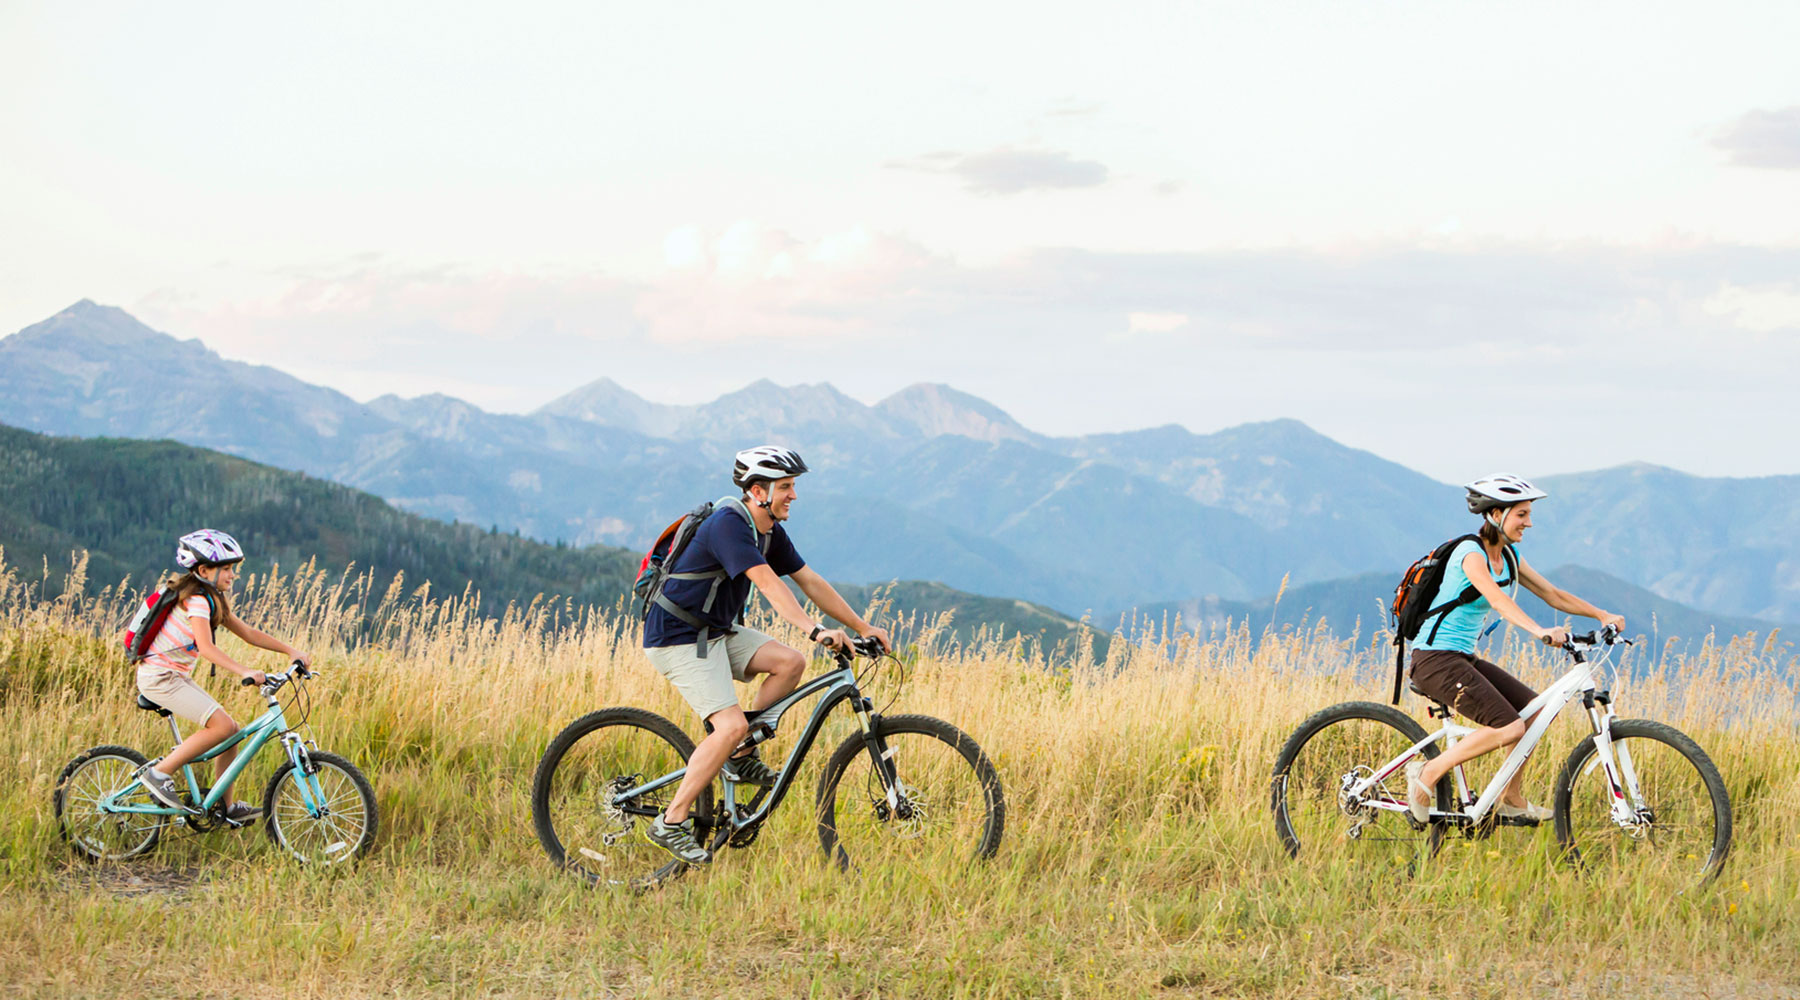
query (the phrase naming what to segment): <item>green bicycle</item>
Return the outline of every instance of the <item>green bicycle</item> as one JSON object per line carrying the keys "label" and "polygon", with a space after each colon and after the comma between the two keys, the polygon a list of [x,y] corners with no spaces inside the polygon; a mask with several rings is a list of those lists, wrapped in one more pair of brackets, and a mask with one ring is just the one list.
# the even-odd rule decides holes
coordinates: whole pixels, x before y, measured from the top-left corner
{"label": "green bicycle", "polygon": [[[62,835],[76,854],[90,861],[119,861],[151,851],[171,818],[180,818],[197,834],[248,825],[225,816],[223,796],[262,748],[278,741],[287,759],[272,776],[265,791],[263,813],[267,833],[277,846],[304,863],[330,866],[364,855],[375,839],[378,815],[371,784],[349,760],[321,751],[296,733],[312,710],[305,683],[318,675],[296,660],[287,673],[269,674],[260,691],[269,706],[262,715],[182,769],[192,813],[166,807],[150,796],[141,779],[150,761],[135,749],[118,745],[97,746],[77,756],[61,771],[54,794],[54,807]],[[192,767],[241,744],[243,750],[214,786],[203,787]],[[302,714],[299,725],[289,726],[276,692],[290,684]],[[138,694],[137,707],[166,718],[177,745],[182,737],[169,711]]]}

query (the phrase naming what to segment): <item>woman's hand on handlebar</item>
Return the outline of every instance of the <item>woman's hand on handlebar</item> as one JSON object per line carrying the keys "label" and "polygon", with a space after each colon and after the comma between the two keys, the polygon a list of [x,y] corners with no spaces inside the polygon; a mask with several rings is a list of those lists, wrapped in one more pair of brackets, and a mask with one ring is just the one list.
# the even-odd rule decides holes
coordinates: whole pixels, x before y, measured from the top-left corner
{"label": "woman's hand on handlebar", "polygon": [[1539,635],[1539,639],[1547,645],[1555,647],[1559,647],[1567,644],[1570,637],[1570,630],[1564,626],[1557,626],[1545,630]]}
{"label": "woman's hand on handlebar", "polygon": [[1617,633],[1623,636],[1625,629],[1625,620],[1623,616],[1608,612],[1603,612],[1596,618],[1603,626],[1612,628]]}

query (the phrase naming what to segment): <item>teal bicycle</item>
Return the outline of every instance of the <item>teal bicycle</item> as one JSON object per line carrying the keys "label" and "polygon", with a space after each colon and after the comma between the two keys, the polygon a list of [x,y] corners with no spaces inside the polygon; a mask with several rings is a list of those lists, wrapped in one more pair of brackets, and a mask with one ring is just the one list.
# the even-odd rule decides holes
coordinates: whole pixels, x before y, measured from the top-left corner
{"label": "teal bicycle", "polygon": [[[170,808],[153,799],[140,779],[150,760],[133,748],[117,745],[96,746],[75,757],[62,771],[53,796],[62,835],[76,854],[90,861],[117,861],[144,854],[153,848],[171,819],[179,818],[195,833],[240,828],[255,820],[234,821],[225,815],[223,796],[262,748],[278,741],[286,758],[266,786],[262,815],[268,835],[277,846],[304,863],[325,866],[346,862],[365,854],[375,839],[378,816],[373,790],[364,775],[346,759],[322,751],[297,733],[310,715],[311,701],[305,686],[317,673],[296,660],[287,673],[268,674],[260,689],[268,707],[263,714],[182,769],[192,813]],[[242,750],[215,786],[204,787],[192,766],[213,759],[234,746]],[[165,717],[177,745],[182,737],[170,712],[139,694],[136,707]],[[289,685],[302,719],[290,727],[277,692]]]}

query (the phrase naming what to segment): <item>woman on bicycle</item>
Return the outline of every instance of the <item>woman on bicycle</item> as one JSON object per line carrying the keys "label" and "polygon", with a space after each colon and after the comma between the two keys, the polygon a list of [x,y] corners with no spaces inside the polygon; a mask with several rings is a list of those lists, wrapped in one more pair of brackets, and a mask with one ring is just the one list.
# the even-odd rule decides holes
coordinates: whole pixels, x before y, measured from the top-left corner
{"label": "woman on bicycle", "polygon": [[[137,687],[144,698],[201,727],[164,757],[145,766],[143,782],[151,795],[166,807],[196,812],[183,801],[172,776],[184,766],[238,732],[238,723],[193,679],[193,667],[200,658],[261,685],[266,679],[265,673],[243,666],[215,645],[216,629],[222,625],[252,646],[284,654],[289,660],[311,665],[307,654],[243,622],[232,613],[227,597],[244,554],[238,542],[227,533],[205,528],[180,537],[175,561],[186,572],[167,585],[176,590],[175,605],[137,670]],[[229,788],[221,800],[227,817],[238,823],[258,816],[260,809],[235,801]],[[222,776],[236,755],[235,748],[214,758],[215,781]]]}
{"label": "woman on bicycle", "polygon": [[[1434,609],[1450,602],[1452,607],[1423,623],[1412,656],[1411,676],[1414,686],[1482,727],[1430,761],[1415,759],[1407,765],[1409,807],[1419,821],[1428,820],[1435,785],[1456,765],[1518,742],[1527,730],[1520,713],[1537,693],[1502,668],[1475,655],[1475,646],[1490,610],[1550,646],[1562,645],[1570,635],[1567,627],[1541,627],[1513,600],[1520,583],[1557,611],[1590,617],[1622,631],[1625,620],[1551,584],[1515,550],[1531,523],[1532,503],[1548,494],[1515,475],[1494,475],[1466,484],[1468,509],[1483,519],[1477,540],[1467,540],[1453,550],[1438,593],[1427,606]],[[1552,810],[1529,803],[1522,793],[1522,767],[1505,788],[1498,806],[1499,816],[1543,821],[1552,817]],[[1472,585],[1478,595],[1471,603],[1456,605],[1455,599]]]}

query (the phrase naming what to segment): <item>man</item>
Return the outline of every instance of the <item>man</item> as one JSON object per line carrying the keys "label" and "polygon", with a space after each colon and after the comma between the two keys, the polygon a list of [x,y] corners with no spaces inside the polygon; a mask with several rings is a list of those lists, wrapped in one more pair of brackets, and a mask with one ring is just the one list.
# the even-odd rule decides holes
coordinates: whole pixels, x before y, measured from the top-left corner
{"label": "man", "polygon": [[710,854],[696,842],[689,811],[694,801],[722,769],[729,780],[768,787],[780,777],[751,751],[734,758],[730,756],[749,729],[732,682],[764,676],[752,707],[760,712],[797,688],[807,659],[802,653],[758,631],[737,624],[754,585],[777,614],[823,645],[845,649],[851,640],[842,629],[829,629],[810,618],[779,577],[790,576],[809,599],[828,615],[889,647],[889,633],[864,621],[825,579],[804,563],[783,528],[796,496],[795,481],[808,467],[796,452],[779,446],[762,446],[737,453],[732,481],[743,492],[742,501],[720,503],[676,559],[661,593],[654,598],[644,625],[644,645],[652,665],[669,680],[712,729],[690,757],[685,775],[665,810],[645,830],[646,838],[678,859],[694,866],[710,863]]}

